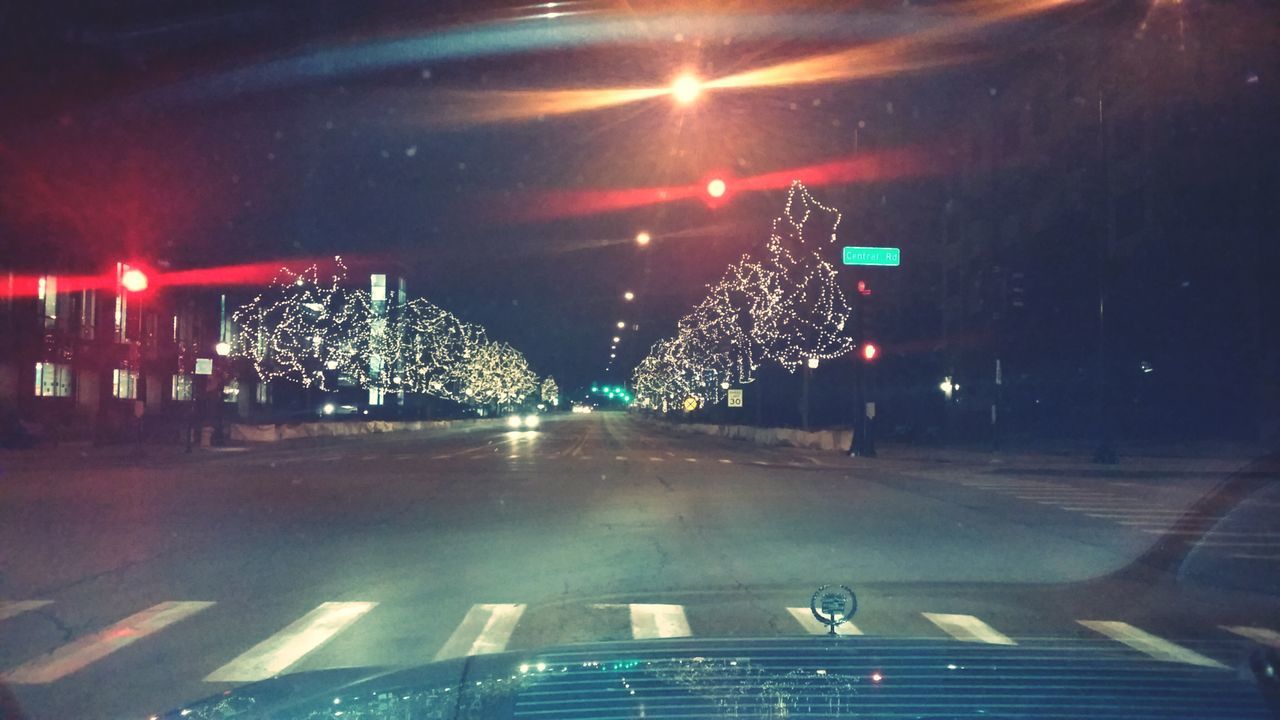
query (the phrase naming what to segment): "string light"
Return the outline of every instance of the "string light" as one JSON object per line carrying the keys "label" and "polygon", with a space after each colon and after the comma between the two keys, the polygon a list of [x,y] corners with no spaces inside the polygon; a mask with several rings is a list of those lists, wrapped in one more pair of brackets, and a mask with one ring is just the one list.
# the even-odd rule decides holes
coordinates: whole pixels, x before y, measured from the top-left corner
{"label": "string light", "polygon": [[[851,309],[836,279],[836,271],[823,257],[823,245],[835,244],[841,213],[817,202],[797,180],[791,185],[782,217],[774,219],[763,259],[757,261],[746,255],[729,267],[720,281],[708,287],[708,295],[677,323],[676,336],[656,342],[632,374],[638,404],[647,407],[679,406],[691,398],[699,404],[718,402],[726,385],[751,383],[762,359],[773,361],[792,372],[810,360],[834,358],[849,352],[853,341],[844,331]],[[825,239],[810,243],[805,236],[806,225],[821,223]]]}
{"label": "string light", "polygon": [[541,402],[553,406],[558,406],[559,402],[559,390],[558,385],[553,377],[547,377],[541,383],[539,395]]}
{"label": "string light", "polygon": [[412,299],[393,309],[374,302],[369,291],[342,288],[348,270],[339,257],[335,257],[336,272],[322,281],[319,269],[314,265],[297,274],[283,267],[269,288],[232,314],[239,328],[233,354],[250,359],[261,381],[284,380],[329,391],[338,380],[364,388],[420,393],[474,405],[519,403],[537,389],[537,379],[523,355],[508,345],[490,341],[482,327],[467,323],[423,298]]}

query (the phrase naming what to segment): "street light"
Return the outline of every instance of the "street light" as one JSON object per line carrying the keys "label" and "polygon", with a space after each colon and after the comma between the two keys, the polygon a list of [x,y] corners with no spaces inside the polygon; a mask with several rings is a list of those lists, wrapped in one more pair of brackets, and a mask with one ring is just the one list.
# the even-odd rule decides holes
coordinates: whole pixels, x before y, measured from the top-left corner
{"label": "street light", "polygon": [[708,183],[706,187],[706,191],[709,196],[716,199],[723,197],[727,189],[727,186],[724,180],[720,178],[713,178]]}
{"label": "street light", "polygon": [[631,301],[635,299],[635,294],[631,291],[626,291],[623,295],[625,301]]}
{"label": "street light", "polygon": [[620,342],[620,338],[619,336],[615,336],[612,338],[612,342],[616,344]]}
{"label": "street light", "polygon": [[674,99],[680,104],[687,105],[696,100],[700,93],[702,88],[700,80],[692,74],[687,73],[679,76],[673,81],[671,92]]}
{"label": "street light", "polygon": [[619,329],[624,329],[626,324],[625,325],[625,321],[621,321],[621,320],[616,323],[616,327]]}
{"label": "street light", "polygon": [[809,369],[817,369],[819,366],[819,357],[809,357],[807,361],[807,365]]}
{"label": "street light", "polygon": [[224,357],[230,354],[231,348],[230,344],[224,341],[217,342],[214,347],[216,354]]}
{"label": "street light", "polygon": [[946,376],[943,381],[939,384],[939,388],[948,400],[952,398],[955,391],[959,390],[959,384],[953,382],[952,376]]}
{"label": "street light", "polygon": [[643,231],[636,234],[635,241],[638,245],[643,246],[647,245],[651,241],[651,237],[649,233]]}

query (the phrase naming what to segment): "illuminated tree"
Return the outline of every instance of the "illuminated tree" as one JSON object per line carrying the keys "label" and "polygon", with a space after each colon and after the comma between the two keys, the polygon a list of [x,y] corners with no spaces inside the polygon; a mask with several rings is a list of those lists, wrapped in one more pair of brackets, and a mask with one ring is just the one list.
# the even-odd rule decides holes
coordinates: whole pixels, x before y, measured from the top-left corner
{"label": "illuminated tree", "polygon": [[268,289],[235,312],[233,318],[240,328],[235,353],[250,359],[259,377],[264,380],[284,379],[327,390],[333,371],[350,368],[366,324],[351,319],[346,309],[350,296],[339,286],[347,271],[340,259],[336,259],[338,270],[323,281],[316,265],[295,274],[283,268]]}
{"label": "illuminated tree", "polygon": [[506,343],[489,341],[480,344],[470,356],[457,365],[462,392],[463,402],[482,405],[508,406],[522,403],[536,388],[536,376],[530,369],[524,356]]}
{"label": "illuminated tree", "polygon": [[[750,383],[762,359],[774,361],[792,372],[809,358],[832,358],[848,352],[853,340],[843,332],[851,310],[837,282],[835,269],[823,259],[823,250],[835,243],[840,214],[816,202],[798,181],[791,185],[783,215],[774,220],[764,259],[757,261],[746,255],[730,267],[718,283],[708,286],[708,295],[678,322],[675,337],[657,342],[632,374],[637,401],[645,407],[665,407],[691,397],[700,402],[719,402],[724,385]],[[820,239],[806,239],[806,230]]]}
{"label": "illuminated tree", "polygon": [[559,390],[558,385],[552,377],[546,377],[541,384],[539,393],[541,402],[553,407],[559,405]]}

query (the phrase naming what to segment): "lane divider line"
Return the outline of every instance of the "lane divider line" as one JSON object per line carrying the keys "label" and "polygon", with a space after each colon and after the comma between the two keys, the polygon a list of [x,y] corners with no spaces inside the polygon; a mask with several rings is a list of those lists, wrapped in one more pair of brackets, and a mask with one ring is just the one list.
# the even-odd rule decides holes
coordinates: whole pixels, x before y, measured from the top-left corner
{"label": "lane divider line", "polygon": [[1013,640],[993,628],[975,616],[959,614],[945,614],[924,612],[923,616],[953,637],[960,641],[1004,645],[1017,645]]}
{"label": "lane divider line", "polygon": [[434,657],[437,661],[459,657],[503,652],[518,622],[526,609],[526,604],[478,604],[471,607],[463,620]]}
{"label": "lane divider line", "polygon": [[692,635],[683,606],[666,604],[629,604],[633,638],[638,639],[688,637]]}
{"label": "lane divider line", "polygon": [[1246,626],[1225,626],[1219,626],[1227,631],[1258,643],[1268,645],[1275,648],[1280,648],[1280,633],[1270,629],[1266,628]]}
{"label": "lane divider line", "polygon": [[377,602],[325,602],[273,635],[267,638],[205,677],[206,682],[249,682],[263,680],[278,675],[310,653],[316,650],[377,606]]}
{"label": "lane divider line", "polygon": [[1186,648],[1166,640],[1126,623],[1118,621],[1078,620],[1079,624],[1111,638],[1160,661],[1180,663],[1213,668],[1228,669],[1226,665]]}
{"label": "lane divider line", "polygon": [[97,632],[66,644],[42,656],[27,662],[0,676],[0,681],[15,684],[47,684],[74,673],[120,649],[212,606],[215,602],[199,601],[169,601],[160,603],[128,617]]}

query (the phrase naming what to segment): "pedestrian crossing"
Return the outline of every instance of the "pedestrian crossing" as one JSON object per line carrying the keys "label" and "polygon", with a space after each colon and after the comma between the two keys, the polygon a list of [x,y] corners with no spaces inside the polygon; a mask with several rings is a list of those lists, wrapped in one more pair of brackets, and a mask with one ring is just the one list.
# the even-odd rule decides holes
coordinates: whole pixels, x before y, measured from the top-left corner
{"label": "pedestrian crossing", "polygon": [[[487,603],[471,605],[433,656],[435,661],[525,649],[512,641],[520,628],[529,623],[543,626],[532,635],[547,638],[546,626],[562,627],[587,612],[604,613],[636,640],[697,637],[700,622],[713,627],[721,610],[711,605],[689,607],[666,603],[625,603],[599,604],[566,613],[563,608],[534,608],[522,603]],[[1151,630],[1120,619],[1077,619],[1047,623],[1046,631],[1022,636],[1025,640],[1090,637],[1131,653],[1133,658],[1222,670],[1235,666],[1253,644],[1280,648],[1280,630],[1259,625],[1207,624],[1195,630],[1193,640],[1166,638]],[[263,639],[246,639],[244,651],[230,658],[211,658],[212,667],[202,679],[208,683],[232,685],[258,681],[301,669],[322,669],[308,660],[339,636],[356,634],[383,605],[367,601],[324,601]],[[110,663],[115,652],[132,645],[143,645],[156,634],[182,632],[185,620],[212,611],[216,601],[163,601],[29,659],[1,673],[0,682],[15,685],[47,685],[68,680],[96,663]],[[1000,624],[974,615],[927,611],[907,614],[928,622],[923,626],[878,615],[868,621],[838,625],[835,634],[847,637],[863,635],[925,637],[991,645],[1017,646],[1019,640],[996,627]],[[775,621],[745,633],[755,636],[800,634],[827,635],[829,629],[815,618],[808,607],[778,607]],[[49,600],[0,601],[0,613],[11,622],[36,609],[57,607]],[[905,626],[934,628],[935,634],[879,632],[877,625],[899,629]],[[183,642],[193,652],[200,652],[199,642]],[[398,664],[399,658],[386,658],[384,664]]]}
{"label": "pedestrian crossing", "polygon": [[[1158,536],[1176,541],[1195,542],[1196,547],[1209,549],[1219,555],[1240,560],[1256,560],[1280,563],[1280,526],[1275,525],[1242,529],[1218,526],[1222,516],[1188,507],[1158,507],[1150,496],[1138,496],[1145,488],[1132,483],[1114,482],[1081,487],[1063,483],[1023,478],[1007,478],[982,475],[949,476],[950,481],[972,489],[988,492],[1118,525],[1146,535]],[[1173,527],[1180,522],[1192,522],[1197,526],[1191,529]]]}

